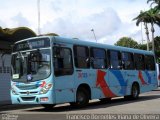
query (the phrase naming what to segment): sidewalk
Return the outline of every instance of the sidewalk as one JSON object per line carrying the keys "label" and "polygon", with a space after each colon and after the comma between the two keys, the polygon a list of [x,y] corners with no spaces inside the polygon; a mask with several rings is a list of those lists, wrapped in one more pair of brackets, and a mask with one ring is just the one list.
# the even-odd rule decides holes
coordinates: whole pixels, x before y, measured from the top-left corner
{"label": "sidewalk", "polygon": [[0,112],[3,111],[11,110],[20,109],[24,109],[22,108],[26,109],[24,108],[30,108],[38,106],[42,106],[40,105],[34,104],[36,105],[30,104],[12,104],[11,101],[0,101]]}
{"label": "sidewalk", "polygon": [[0,112],[3,111],[11,110],[22,109],[28,108],[37,107],[41,105],[37,105],[23,104],[25,105],[19,104],[0,104]]}

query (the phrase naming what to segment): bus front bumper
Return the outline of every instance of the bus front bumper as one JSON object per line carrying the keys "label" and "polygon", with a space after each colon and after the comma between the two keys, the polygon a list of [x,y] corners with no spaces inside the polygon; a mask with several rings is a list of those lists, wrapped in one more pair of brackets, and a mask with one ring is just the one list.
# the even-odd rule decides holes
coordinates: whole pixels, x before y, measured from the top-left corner
{"label": "bus front bumper", "polygon": [[49,91],[45,94],[39,94],[33,95],[35,94],[30,94],[26,95],[28,94],[24,95],[20,94],[16,95],[11,92],[11,96],[12,104],[55,104],[54,96],[53,95],[53,91]]}

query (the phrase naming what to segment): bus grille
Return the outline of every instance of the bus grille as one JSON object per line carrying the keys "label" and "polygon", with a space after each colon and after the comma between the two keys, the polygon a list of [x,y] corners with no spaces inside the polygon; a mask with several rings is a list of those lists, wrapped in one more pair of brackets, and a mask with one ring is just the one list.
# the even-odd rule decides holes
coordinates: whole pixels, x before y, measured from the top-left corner
{"label": "bus grille", "polygon": [[17,85],[15,86],[21,90],[27,90],[36,89],[40,86],[36,85]]}
{"label": "bus grille", "polygon": [[[29,94],[37,94],[39,92],[35,91],[33,92],[29,92]],[[28,94],[28,92],[20,92],[20,94]]]}

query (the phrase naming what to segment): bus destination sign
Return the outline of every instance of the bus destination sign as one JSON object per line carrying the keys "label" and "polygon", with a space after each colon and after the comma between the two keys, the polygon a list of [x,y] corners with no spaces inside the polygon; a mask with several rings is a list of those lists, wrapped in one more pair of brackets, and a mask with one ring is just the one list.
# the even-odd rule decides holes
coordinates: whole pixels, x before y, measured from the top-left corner
{"label": "bus destination sign", "polygon": [[49,47],[50,45],[50,40],[47,38],[41,38],[37,39],[33,39],[26,41],[20,42],[14,45],[13,50],[14,52],[19,51],[26,50],[35,49]]}

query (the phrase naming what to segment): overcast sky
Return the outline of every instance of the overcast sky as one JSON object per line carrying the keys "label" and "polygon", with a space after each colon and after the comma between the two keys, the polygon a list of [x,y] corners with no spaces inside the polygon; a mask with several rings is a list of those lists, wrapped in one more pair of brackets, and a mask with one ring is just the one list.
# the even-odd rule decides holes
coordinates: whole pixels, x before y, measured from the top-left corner
{"label": "overcast sky", "polygon": [[[77,38],[85,40],[89,40],[95,42],[93,34],[91,31],[92,27],[94,29],[98,42],[103,43],[109,44],[113,44],[121,37],[126,36],[131,37],[140,43],[142,39],[141,30],[141,26],[137,27],[133,20],[140,12],[140,10],[149,10],[149,5],[145,2],[148,0],[41,0],[40,4],[41,12],[41,34],[50,33],[56,33],[60,35],[60,36],[72,38]],[[37,33],[38,20],[37,9],[37,0],[0,0],[0,26],[4,28],[12,28],[21,26],[25,26],[30,28]],[[160,29],[156,26],[156,35],[160,34]],[[144,29],[142,30],[144,39],[147,39],[144,33]]]}

